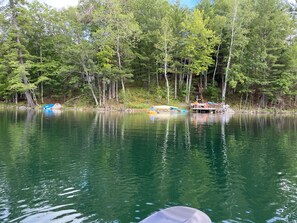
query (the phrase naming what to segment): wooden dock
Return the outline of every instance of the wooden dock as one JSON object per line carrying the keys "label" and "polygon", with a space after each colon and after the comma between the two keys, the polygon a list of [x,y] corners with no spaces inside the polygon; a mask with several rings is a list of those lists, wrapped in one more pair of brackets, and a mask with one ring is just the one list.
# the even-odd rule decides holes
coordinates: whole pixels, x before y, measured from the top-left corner
{"label": "wooden dock", "polygon": [[201,113],[217,113],[218,111],[218,109],[216,108],[210,108],[196,107],[192,107],[192,111],[194,112]]}

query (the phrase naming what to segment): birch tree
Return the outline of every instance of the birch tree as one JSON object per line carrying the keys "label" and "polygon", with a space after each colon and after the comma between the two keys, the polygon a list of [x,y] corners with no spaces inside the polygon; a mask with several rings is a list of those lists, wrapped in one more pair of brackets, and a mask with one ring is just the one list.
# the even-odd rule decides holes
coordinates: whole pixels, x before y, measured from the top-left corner
{"label": "birch tree", "polygon": [[172,64],[172,55],[175,44],[176,44],[175,39],[173,35],[173,31],[171,27],[172,22],[170,21],[170,17],[167,15],[162,19],[161,24],[159,42],[156,46],[161,52],[161,58],[163,65],[164,76],[166,84],[167,96],[167,104],[171,103],[170,102],[170,89],[168,77],[168,69],[171,62]]}
{"label": "birch tree", "polygon": [[225,74],[224,83],[223,81],[222,97],[222,101],[225,102],[226,92],[228,79],[230,66],[231,62],[233,46],[234,45],[235,31],[235,27],[237,18],[238,6],[238,1],[236,0],[234,0],[233,13],[231,27],[231,36],[230,40],[229,51],[228,56],[226,69]]}

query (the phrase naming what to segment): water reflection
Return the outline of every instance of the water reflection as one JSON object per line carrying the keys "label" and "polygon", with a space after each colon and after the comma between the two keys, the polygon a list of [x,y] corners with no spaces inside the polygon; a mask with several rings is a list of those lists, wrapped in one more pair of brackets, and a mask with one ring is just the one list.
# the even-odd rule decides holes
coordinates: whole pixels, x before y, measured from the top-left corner
{"label": "water reflection", "polygon": [[225,124],[229,123],[230,120],[234,114],[232,113],[215,114],[203,113],[195,113],[191,114],[191,120],[193,124],[196,128],[200,125],[202,124],[203,125],[219,123]]}
{"label": "water reflection", "polygon": [[147,114],[99,113],[85,113],[63,112],[57,116],[49,117],[42,113],[32,111],[22,112],[6,112],[0,112],[0,222],[35,222],[39,220],[45,222],[138,222],[154,211],[174,205],[188,205],[206,212],[214,222],[268,222],[283,221],[291,222],[297,218],[296,204],[297,200],[297,166],[297,119],[287,117],[251,116],[231,116],[227,114],[191,114],[183,116],[150,119]]}
{"label": "water reflection", "polygon": [[185,113],[169,112],[163,112],[159,113],[149,114],[149,117],[152,122],[160,120],[178,119],[184,119],[188,114],[189,113]]}
{"label": "water reflection", "polygon": [[60,116],[62,112],[61,110],[53,109],[44,109],[43,112],[44,116],[47,117],[51,117]]}
{"label": "water reflection", "polygon": [[12,220],[11,222],[20,222],[24,223],[41,222],[53,222],[57,223],[74,222],[83,222],[87,220],[87,217],[83,217],[82,214],[78,213],[75,209],[71,209],[72,204],[68,204],[66,205],[62,205],[53,207],[49,206],[48,205],[40,208],[24,208],[22,212],[23,212],[23,216],[21,216],[17,218]]}

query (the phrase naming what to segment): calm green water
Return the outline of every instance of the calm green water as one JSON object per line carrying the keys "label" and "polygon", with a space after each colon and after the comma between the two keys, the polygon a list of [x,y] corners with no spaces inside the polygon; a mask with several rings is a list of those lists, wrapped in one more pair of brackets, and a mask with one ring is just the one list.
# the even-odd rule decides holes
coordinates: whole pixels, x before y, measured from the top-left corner
{"label": "calm green water", "polygon": [[0,111],[0,222],[59,222],[137,222],[157,210],[176,205],[184,205],[200,209],[209,215],[213,222],[231,223],[236,222],[297,222],[297,117],[246,116],[227,116],[196,114],[166,117],[150,117],[146,114],[114,114],[64,112],[56,115],[31,112]]}

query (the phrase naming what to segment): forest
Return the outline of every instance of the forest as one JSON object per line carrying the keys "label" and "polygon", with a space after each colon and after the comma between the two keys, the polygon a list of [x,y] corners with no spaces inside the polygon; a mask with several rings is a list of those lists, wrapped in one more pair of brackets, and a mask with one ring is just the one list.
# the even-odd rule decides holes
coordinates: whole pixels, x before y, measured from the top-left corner
{"label": "forest", "polygon": [[272,107],[285,108],[297,106],[297,39],[296,6],[283,0],[201,0],[195,8],[190,9],[181,5],[180,1],[156,0],[80,0],[77,7],[57,9],[37,1],[29,2],[22,0],[0,1],[0,100],[4,103],[16,103],[24,102],[31,108],[48,102],[75,103],[83,100],[88,106],[103,107],[109,103],[129,104],[129,99],[133,96],[145,97],[143,103],[148,105],[159,102],[169,104],[177,101],[187,103],[192,101],[198,96],[205,100],[222,102],[236,100],[246,106]]}

